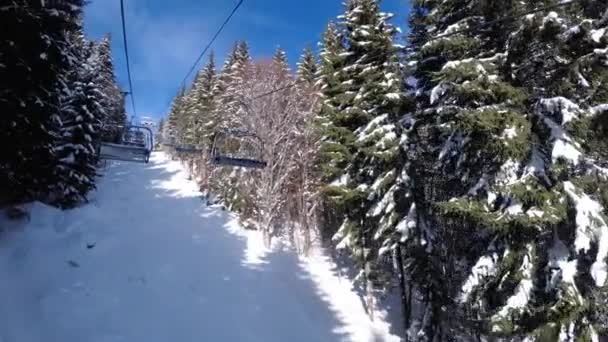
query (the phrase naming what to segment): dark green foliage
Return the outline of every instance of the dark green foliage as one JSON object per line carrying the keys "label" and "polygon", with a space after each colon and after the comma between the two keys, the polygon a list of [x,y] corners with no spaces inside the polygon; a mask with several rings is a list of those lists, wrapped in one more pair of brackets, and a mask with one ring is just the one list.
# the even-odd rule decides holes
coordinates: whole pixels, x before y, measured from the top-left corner
{"label": "dark green foliage", "polygon": [[[608,233],[605,216],[606,139],[604,134],[605,88],[605,42],[600,34],[607,23],[600,19],[607,11],[592,12],[602,1],[593,1],[497,22],[496,19],[547,5],[555,5],[558,1],[469,1],[465,7],[458,1],[416,1],[410,20],[412,24],[409,64],[418,84],[418,109],[413,116],[415,124],[407,135],[402,158],[408,160],[402,171],[409,176],[416,218],[405,204],[385,219],[415,223],[403,234],[408,251],[405,266],[426,308],[424,326],[419,330],[426,338],[442,340],[460,335],[498,336],[511,339],[526,336],[537,340],[554,339],[571,329],[581,340],[589,340],[601,325],[590,309],[592,295],[604,279],[599,269],[605,266],[601,236]],[[585,230],[595,232],[587,251],[578,250]]]}
{"label": "dark green foliage", "polygon": [[58,137],[59,119],[59,99],[55,91],[58,87],[58,75],[65,72],[69,67],[69,61],[64,53],[68,43],[65,32],[77,30],[82,1],[55,1],[50,4],[27,1],[15,1],[5,5],[0,13],[0,21],[4,24],[0,37],[0,92],[1,96],[0,107],[2,114],[0,121],[0,143],[4,151],[0,160],[0,187],[11,202],[44,197],[56,181],[54,169],[57,162],[52,147]]}
{"label": "dark green foliage", "polygon": [[113,112],[124,113],[119,92],[110,92],[107,87],[116,89],[109,50],[109,42],[103,42],[98,48],[81,37],[83,0],[35,1],[22,1],[18,0],[2,6],[0,17],[3,27],[0,37],[0,110],[3,114],[0,120],[0,144],[4,152],[0,158],[0,202],[17,202],[31,200],[41,200],[68,207],[79,203],[94,186],[96,155],[95,147],[98,141],[100,124],[107,119],[106,110],[114,103]]}

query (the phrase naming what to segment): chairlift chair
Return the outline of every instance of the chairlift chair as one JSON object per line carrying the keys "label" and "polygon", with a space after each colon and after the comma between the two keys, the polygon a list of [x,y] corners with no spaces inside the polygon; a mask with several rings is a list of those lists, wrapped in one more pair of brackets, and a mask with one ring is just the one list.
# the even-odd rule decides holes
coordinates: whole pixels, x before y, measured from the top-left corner
{"label": "chairlift chair", "polygon": [[223,129],[216,132],[214,138],[211,152],[213,164],[221,166],[228,166],[261,169],[267,167],[267,162],[263,160],[264,145],[262,139],[255,134],[245,130],[231,129]]}
{"label": "chairlift chair", "polygon": [[133,162],[148,163],[154,145],[153,134],[150,128],[142,126],[134,126],[130,125],[125,127],[121,126],[114,126],[118,128],[124,128],[123,134],[120,143],[101,142],[98,149],[98,154],[100,159],[109,160],[115,160]]}

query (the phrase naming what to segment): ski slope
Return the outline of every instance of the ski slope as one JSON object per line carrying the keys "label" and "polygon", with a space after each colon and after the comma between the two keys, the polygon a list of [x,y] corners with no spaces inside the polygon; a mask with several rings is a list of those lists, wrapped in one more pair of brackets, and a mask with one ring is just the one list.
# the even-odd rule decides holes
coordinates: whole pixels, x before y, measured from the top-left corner
{"label": "ski slope", "polygon": [[381,317],[371,322],[350,282],[336,275],[332,264],[320,254],[306,260],[284,250],[265,250],[257,233],[243,231],[232,215],[218,208],[205,206],[194,182],[189,181],[179,163],[170,161],[161,153],[155,153],[149,165],[112,163],[107,166],[90,203],[76,210],[63,212],[38,203],[28,205],[31,215],[29,222],[15,223],[0,219],[0,342],[144,342],[258,341],[262,342],[381,341],[399,341]]}

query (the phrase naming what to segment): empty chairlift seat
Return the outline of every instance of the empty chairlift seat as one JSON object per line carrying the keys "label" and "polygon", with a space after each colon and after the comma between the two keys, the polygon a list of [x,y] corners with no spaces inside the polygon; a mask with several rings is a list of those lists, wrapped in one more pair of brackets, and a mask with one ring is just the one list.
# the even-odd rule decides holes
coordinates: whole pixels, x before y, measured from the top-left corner
{"label": "empty chairlift seat", "polygon": [[255,134],[245,130],[227,129],[223,129],[216,132],[213,140],[212,153],[212,162],[219,166],[228,166],[261,169],[267,167],[267,162],[263,159],[264,147],[263,141]]}
{"label": "empty chairlift seat", "polygon": [[105,160],[114,160],[145,163],[148,163],[154,145],[152,132],[148,127],[138,126],[126,126],[124,130],[121,141],[119,143],[109,142],[102,142],[99,147],[99,158]]}

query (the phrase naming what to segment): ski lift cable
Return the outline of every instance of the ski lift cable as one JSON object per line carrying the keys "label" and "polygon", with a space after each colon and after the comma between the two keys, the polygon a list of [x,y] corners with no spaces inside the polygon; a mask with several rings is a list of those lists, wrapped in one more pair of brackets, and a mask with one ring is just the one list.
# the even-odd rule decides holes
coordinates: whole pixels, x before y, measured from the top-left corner
{"label": "ski lift cable", "polygon": [[136,117],[137,115],[136,105],[133,86],[130,65],[130,61],[128,47],[128,43],[126,27],[126,23],[124,5],[124,0],[120,0],[120,5],[122,26],[123,40],[126,59],[126,64],[130,94],[131,98],[131,102],[133,109],[133,113]]}
{"label": "ski lift cable", "polygon": [[232,11],[219,28],[218,30],[204,49],[199,56],[186,75],[181,83],[182,87],[184,87],[188,78],[192,73],[195,69],[198,64],[206,54],[216,40],[222,32],[231,19],[236,13],[241,6],[245,0],[240,0],[236,5]]}
{"label": "ski lift cable", "polygon": [[[479,29],[495,25],[495,24],[512,19],[516,19],[524,17],[528,15],[551,10],[567,6],[582,1],[580,0],[571,0],[552,5],[546,6],[514,15],[505,16],[486,23],[483,23],[478,25],[437,36],[426,40],[426,43],[450,37],[456,35],[470,32]],[[250,100],[255,100],[272,95],[279,92],[292,88],[303,82],[302,80],[297,80],[289,84],[272,90],[267,92],[254,95]],[[374,59],[386,55],[386,52],[378,54],[373,54],[367,57]],[[336,71],[344,70],[347,66],[339,68]]]}

